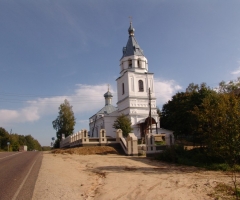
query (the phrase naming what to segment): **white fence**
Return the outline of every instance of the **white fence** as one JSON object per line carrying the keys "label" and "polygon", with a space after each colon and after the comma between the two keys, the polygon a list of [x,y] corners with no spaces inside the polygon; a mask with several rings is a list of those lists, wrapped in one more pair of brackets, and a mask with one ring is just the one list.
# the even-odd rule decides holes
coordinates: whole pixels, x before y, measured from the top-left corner
{"label": "white fence", "polygon": [[60,148],[65,148],[83,146],[113,146],[120,145],[126,155],[135,156],[141,154],[145,154],[148,156],[150,156],[154,154],[162,152],[166,147],[167,146],[171,145],[174,143],[174,139],[173,135],[169,134],[147,134],[145,137],[145,143],[147,144],[142,144],[138,145],[138,140],[134,133],[129,133],[127,137],[128,138],[124,138],[122,134],[122,130],[118,129],[116,132],[116,138],[107,137],[105,129],[101,129],[99,132],[99,137],[89,137],[88,135],[88,131],[85,129],[82,130],[74,134],[62,139],[60,143]]}

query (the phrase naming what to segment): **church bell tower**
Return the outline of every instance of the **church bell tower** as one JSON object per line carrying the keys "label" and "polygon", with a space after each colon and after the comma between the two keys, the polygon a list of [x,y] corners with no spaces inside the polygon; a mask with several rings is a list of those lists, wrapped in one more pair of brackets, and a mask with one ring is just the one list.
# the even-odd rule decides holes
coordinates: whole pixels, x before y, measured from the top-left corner
{"label": "church bell tower", "polygon": [[[120,60],[120,75],[117,79],[118,99],[117,105],[119,113],[123,113],[131,119],[133,131],[138,138],[143,137],[146,132],[146,127],[149,126],[149,122],[146,122],[147,118],[151,117],[151,123],[153,123],[152,127],[153,126],[157,128],[157,124],[159,120],[157,113],[154,83],[154,79],[153,74],[148,71],[148,62],[134,35],[135,31],[133,27],[132,22],[130,22],[130,26],[128,30],[129,35],[128,40],[126,47],[123,47],[123,54]],[[149,100],[149,91],[151,91],[151,100]],[[151,115],[150,114],[150,109],[151,111]]]}

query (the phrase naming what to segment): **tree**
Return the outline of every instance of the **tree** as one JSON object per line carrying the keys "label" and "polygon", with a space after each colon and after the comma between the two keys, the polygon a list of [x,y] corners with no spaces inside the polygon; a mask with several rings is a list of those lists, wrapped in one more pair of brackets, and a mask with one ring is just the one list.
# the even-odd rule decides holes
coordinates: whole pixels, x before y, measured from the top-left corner
{"label": "tree", "polygon": [[237,184],[236,167],[239,163],[240,147],[240,99],[235,93],[231,92],[232,93],[223,93],[213,94],[204,99],[202,104],[194,109],[193,113],[197,116],[199,123],[198,131],[204,135],[205,139],[205,143],[209,154],[215,156],[221,157],[232,169],[232,179],[235,189],[235,193],[238,200]]}
{"label": "tree", "polygon": [[118,116],[116,120],[114,121],[113,128],[117,129],[121,129],[123,133],[123,136],[126,136],[124,137],[128,136],[129,133],[133,130],[131,126],[131,121],[128,117],[123,114],[119,115],[121,116]]}
{"label": "tree", "polygon": [[163,106],[161,114],[161,127],[168,129],[173,130],[175,135],[187,138],[193,142],[201,144],[203,139],[201,135],[196,132],[196,128],[198,125],[198,120],[196,116],[191,113],[193,111],[194,107],[200,105],[205,97],[212,93],[217,93],[212,90],[203,83],[200,85],[191,83],[186,89],[186,91],[178,93],[172,97],[172,99],[165,104]]}
{"label": "tree", "polygon": [[4,149],[6,152],[8,149],[7,142],[10,142],[9,150],[12,151],[18,151],[20,146],[26,145],[27,147],[28,145],[28,150],[37,150],[41,151],[42,148],[41,147],[40,143],[30,135],[25,136],[23,135],[18,135],[17,133],[11,134],[8,133],[4,128],[0,127],[0,149]]}
{"label": "tree", "polygon": [[7,149],[7,142],[9,142],[9,134],[4,128],[0,127],[0,149]]}
{"label": "tree", "polygon": [[19,141],[19,135],[15,133],[16,134],[12,134],[9,136],[10,142],[9,140],[10,144],[10,148],[13,150],[11,151],[18,151],[20,146]]}
{"label": "tree", "polygon": [[193,114],[197,116],[199,123],[198,131],[205,135],[205,141],[210,152],[215,155],[218,155],[224,159],[231,167],[236,164],[239,158],[240,148],[240,100],[237,96],[232,93],[228,94],[214,94],[204,99],[202,104],[194,109]]}
{"label": "tree", "polygon": [[59,141],[60,139],[61,141],[62,134],[65,134],[65,138],[66,137],[72,134],[73,134],[74,128],[76,121],[74,120],[76,120],[74,116],[74,112],[72,111],[72,107],[68,101],[68,100],[65,99],[63,105],[62,103],[59,107],[59,114],[57,118],[52,122],[53,127],[56,131],[56,135]]}
{"label": "tree", "polygon": [[239,93],[239,91],[238,91],[240,87],[240,77],[238,77],[237,80],[232,80],[227,83],[225,81],[221,81],[219,84],[219,85],[218,89],[219,93],[226,93],[235,92]]}
{"label": "tree", "polygon": [[34,139],[31,135],[27,135],[25,136],[26,146],[27,146],[29,151],[36,150],[42,151],[41,150],[41,146],[38,141]]}

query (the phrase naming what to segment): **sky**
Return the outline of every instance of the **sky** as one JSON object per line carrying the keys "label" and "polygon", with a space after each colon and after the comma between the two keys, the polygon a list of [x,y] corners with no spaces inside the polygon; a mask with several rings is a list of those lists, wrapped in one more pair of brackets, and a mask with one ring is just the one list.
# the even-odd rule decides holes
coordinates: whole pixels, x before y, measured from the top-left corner
{"label": "sky", "polygon": [[113,94],[113,106],[117,103],[116,81],[120,73],[119,61],[122,55],[122,49],[127,43],[128,38],[129,16],[131,16],[136,38],[148,61],[150,72],[154,73],[157,102],[159,108],[178,92],[184,91],[190,83],[200,84],[204,82],[212,88],[216,88],[219,82],[223,81],[235,80],[240,74],[240,1],[236,0],[146,0],[40,0],[0,0],[0,126],[10,132],[22,135],[31,135],[43,145],[50,145],[52,137],[56,137],[56,132],[53,128],[52,123],[58,115],[58,107],[67,99],[71,104],[76,119],[75,132],[88,127],[89,118],[106,105],[103,95],[108,89],[108,83]]}

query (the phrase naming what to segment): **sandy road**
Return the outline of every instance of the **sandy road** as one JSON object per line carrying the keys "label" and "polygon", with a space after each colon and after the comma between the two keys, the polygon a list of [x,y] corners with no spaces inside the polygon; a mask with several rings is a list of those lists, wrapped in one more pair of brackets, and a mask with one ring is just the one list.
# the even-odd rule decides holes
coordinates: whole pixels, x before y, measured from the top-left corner
{"label": "sandy road", "polygon": [[229,184],[231,180],[228,176],[221,172],[204,171],[193,167],[184,167],[167,164],[139,157],[130,157],[115,155],[89,155],[85,156],[81,155],[58,154],[56,155],[48,153],[44,155],[39,175],[33,195],[33,199],[95,199],[110,200],[119,199],[123,200],[128,199],[171,199],[175,200],[182,199],[186,200],[203,199],[213,199],[208,195],[213,192],[213,188],[219,183],[225,183]]}

